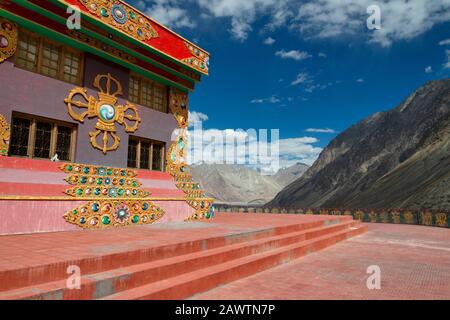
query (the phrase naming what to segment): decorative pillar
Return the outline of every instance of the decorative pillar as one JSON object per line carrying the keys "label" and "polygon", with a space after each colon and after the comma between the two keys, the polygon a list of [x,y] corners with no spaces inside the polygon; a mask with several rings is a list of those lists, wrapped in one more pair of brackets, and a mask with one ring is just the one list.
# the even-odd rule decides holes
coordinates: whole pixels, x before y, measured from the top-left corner
{"label": "decorative pillar", "polygon": [[188,124],[188,94],[180,91],[172,87],[170,91],[169,104],[170,111],[178,122],[178,134],[176,139],[169,148],[167,154],[167,172],[171,174],[175,181],[178,188],[186,194],[186,200],[189,205],[195,209],[195,213],[186,220],[208,220],[214,217],[213,199],[205,198],[200,186],[192,177],[188,172],[187,157],[187,146],[188,142],[187,138]]}
{"label": "decorative pillar", "polygon": [[10,126],[3,115],[0,114],[0,156],[7,156],[8,154],[9,147],[10,133]]}

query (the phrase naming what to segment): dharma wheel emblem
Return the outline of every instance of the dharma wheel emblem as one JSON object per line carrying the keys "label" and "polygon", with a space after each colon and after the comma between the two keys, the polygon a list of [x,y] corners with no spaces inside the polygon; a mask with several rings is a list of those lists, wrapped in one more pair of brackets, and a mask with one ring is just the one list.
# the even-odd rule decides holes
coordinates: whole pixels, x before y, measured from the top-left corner
{"label": "dharma wheel emblem", "polygon": [[[114,78],[109,73],[106,75],[97,75],[94,81],[94,87],[98,89],[98,99],[87,95],[87,89],[78,87],[71,90],[68,97],[64,100],[68,107],[69,114],[73,119],[83,123],[86,118],[98,118],[96,125],[96,130],[89,133],[90,137],[90,141],[93,147],[100,150],[105,154],[118,148],[120,143],[120,138],[116,133],[116,123],[124,126],[127,133],[132,133],[136,131],[141,121],[139,117],[137,107],[127,102],[125,106],[117,105],[118,97],[123,94],[122,87],[119,81]],[[103,133],[100,146],[98,143],[98,136]],[[87,111],[78,114],[77,109],[87,109]],[[83,97],[83,100],[78,99]]]}

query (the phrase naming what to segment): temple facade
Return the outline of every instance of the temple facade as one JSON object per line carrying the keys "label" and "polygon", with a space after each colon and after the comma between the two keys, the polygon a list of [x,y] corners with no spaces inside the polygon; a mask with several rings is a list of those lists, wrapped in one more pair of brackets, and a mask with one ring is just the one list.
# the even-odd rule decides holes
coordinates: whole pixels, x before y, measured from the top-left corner
{"label": "temple facade", "polygon": [[0,234],[71,230],[75,228],[95,228],[118,227],[133,224],[146,224],[162,221],[211,219],[213,215],[212,199],[204,198],[199,185],[190,176],[185,162],[186,136],[188,116],[188,94],[209,70],[209,53],[120,0],[28,0],[0,0],[0,181],[0,210],[5,217],[1,217]]}

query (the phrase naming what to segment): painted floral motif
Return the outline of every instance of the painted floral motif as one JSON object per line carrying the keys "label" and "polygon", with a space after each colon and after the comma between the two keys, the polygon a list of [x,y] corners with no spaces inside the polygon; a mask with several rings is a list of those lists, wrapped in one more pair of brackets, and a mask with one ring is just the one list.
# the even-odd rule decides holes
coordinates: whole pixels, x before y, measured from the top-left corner
{"label": "painted floral motif", "polygon": [[146,41],[158,37],[158,32],[153,28],[149,19],[132,8],[121,2],[109,0],[79,0],[89,11],[92,14],[107,24],[119,30],[140,41]]}
{"label": "painted floral motif", "polygon": [[[165,214],[163,210],[146,199],[151,193],[141,188],[142,184],[136,179],[136,172],[129,169],[114,168],[110,167],[75,164],[64,164],[59,168],[70,175],[65,180],[74,187],[67,190],[66,194],[91,201],[73,210],[67,212],[64,216],[67,222],[77,225],[83,228],[103,228],[121,226],[136,224],[151,224],[158,220]],[[91,199],[99,199],[94,201]]]}
{"label": "painted floral motif", "polygon": [[184,62],[188,64],[195,69],[196,69],[201,72],[207,74],[209,71],[209,56],[206,52],[195,46],[187,42],[185,42],[185,46],[188,48],[192,55],[192,57],[184,59],[183,62]]}

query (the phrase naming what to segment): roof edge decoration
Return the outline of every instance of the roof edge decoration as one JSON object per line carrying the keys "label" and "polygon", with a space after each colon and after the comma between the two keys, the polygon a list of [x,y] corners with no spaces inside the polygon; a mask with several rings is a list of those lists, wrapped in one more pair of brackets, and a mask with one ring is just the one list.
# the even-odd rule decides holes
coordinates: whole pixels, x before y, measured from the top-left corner
{"label": "roof edge decoration", "polygon": [[66,5],[78,6],[83,14],[95,19],[108,26],[142,43],[151,49],[155,50],[203,74],[208,75],[209,71],[209,53],[144,14],[135,8],[121,0],[56,0],[59,2]]}

